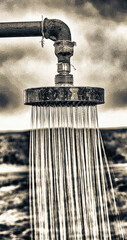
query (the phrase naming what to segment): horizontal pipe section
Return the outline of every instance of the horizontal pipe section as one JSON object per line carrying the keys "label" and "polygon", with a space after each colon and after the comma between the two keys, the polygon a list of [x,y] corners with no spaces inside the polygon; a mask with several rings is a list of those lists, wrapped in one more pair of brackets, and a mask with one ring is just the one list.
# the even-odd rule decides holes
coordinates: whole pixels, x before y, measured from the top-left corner
{"label": "horizontal pipe section", "polygon": [[42,22],[40,21],[36,21],[32,22],[12,22],[0,23],[0,36],[1,38],[8,37],[33,37],[42,36]]}

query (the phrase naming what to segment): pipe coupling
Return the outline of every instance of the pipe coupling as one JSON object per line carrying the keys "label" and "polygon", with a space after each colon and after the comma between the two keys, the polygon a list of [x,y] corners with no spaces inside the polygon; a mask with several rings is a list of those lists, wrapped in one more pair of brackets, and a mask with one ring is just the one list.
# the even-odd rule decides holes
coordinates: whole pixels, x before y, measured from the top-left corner
{"label": "pipe coupling", "polygon": [[54,43],[55,50],[55,54],[58,58],[58,62],[69,63],[70,63],[70,57],[73,56],[73,51],[74,53],[73,49],[75,45],[75,42],[72,42],[68,40],[59,40]]}
{"label": "pipe coupling", "polygon": [[69,73],[70,73],[71,70],[70,65],[71,64],[67,63],[59,62],[57,65],[57,69],[58,73],[64,74]]}
{"label": "pipe coupling", "polygon": [[55,75],[55,85],[60,86],[72,86],[73,84],[73,75],[71,74],[57,74],[59,75]]}

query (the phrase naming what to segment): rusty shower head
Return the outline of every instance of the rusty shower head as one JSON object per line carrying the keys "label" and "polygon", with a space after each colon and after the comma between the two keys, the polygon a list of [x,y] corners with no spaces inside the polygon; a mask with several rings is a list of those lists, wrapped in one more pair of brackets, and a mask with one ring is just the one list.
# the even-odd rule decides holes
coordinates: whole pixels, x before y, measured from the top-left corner
{"label": "rusty shower head", "polygon": [[50,106],[75,106],[92,105],[103,104],[104,102],[104,89],[102,88],[88,87],[41,87],[43,88],[38,88],[26,89],[24,92],[24,104],[27,105]]}
{"label": "rusty shower head", "polygon": [[71,41],[71,33],[69,27],[63,22],[59,20],[50,20],[46,18],[44,21],[44,34],[45,38],[48,38],[54,41],[55,53],[58,59],[57,69],[58,73],[55,77],[55,87],[47,87],[27,89],[24,92],[24,104],[28,105],[47,106],[74,106],[89,105],[104,104],[104,89],[100,88],[90,87],[73,87],[73,76],[70,72],[70,59],[73,55],[75,43]]}

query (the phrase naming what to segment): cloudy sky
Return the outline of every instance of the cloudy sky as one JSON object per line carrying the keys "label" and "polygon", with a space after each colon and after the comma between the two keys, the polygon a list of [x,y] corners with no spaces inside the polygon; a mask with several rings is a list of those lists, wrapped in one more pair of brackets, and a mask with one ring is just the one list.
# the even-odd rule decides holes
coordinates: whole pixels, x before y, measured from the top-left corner
{"label": "cloudy sky", "polygon": [[[75,53],[71,60],[76,70],[72,68],[72,72],[74,76],[75,85],[84,86],[103,87],[105,90],[105,104],[98,107],[99,117],[99,123],[100,127],[116,127],[127,126],[127,0],[109,0],[62,0],[64,1],[56,0],[5,0],[0,2],[0,22],[11,21],[39,21],[43,18],[59,19],[63,21],[70,27],[72,35],[72,40],[76,42]],[[50,40],[45,40],[43,49],[41,46],[41,37],[31,38],[24,38],[0,39],[0,130],[11,130],[26,129],[30,128],[30,117],[31,107],[23,106],[23,90],[27,88],[36,87],[49,86],[54,85],[54,77],[56,73],[56,66],[57,60],[54,54],[53,42]]]}

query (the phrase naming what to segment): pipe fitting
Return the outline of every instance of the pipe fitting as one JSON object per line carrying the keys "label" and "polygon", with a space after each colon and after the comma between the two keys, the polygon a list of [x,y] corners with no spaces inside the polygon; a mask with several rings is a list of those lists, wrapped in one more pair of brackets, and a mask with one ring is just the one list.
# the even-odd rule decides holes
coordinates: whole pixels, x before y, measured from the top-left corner
{"label": "pipe fitting", "polygon": [[55,85],[60,86],[72,86],[73,84],[73,75],[71,74],[57,74],[59,75],[55,75]]}
{"label": "pipe fitting", "polygon": [[59,85],[64,86],[73,85],[73,75],[69,74],[70,72],[70,59],[72,55],[73,57],[73,50],[75,43],[76,42],[71,42],[71,35],[69,27],[63,22],[60,20],[52,19],[50,20],[46,18],[44,20],[43,27],[44,37],[51,40],[55,41],[54,45],[55,49],[55,55],[56,55],[58,59],[58,63],[57,70],[59,74],[55,76],[55,85]]}
{"label": "pipe fitting", "polygon": [[54,41],[63,40],[70,40],[71,42],[71,35],[69,27],[62,21],[61,20],[51,19],[45,18],[44,21],[43,26],[44,36],[46,39],[50,39]]}
{"label": "pipe fitting", "polygon": [[58,60],[58,62],[70,63],[70,59],[72,55],[73,57],[73,48],[75,44],[75,42],[72,42],[68,40],[58,40],[60,41],[56,41],[54,44],[55,50],[55,55],[57,56]]}
{"label": "pipe fitting", "polygon": [[59,62],[57,65],[57,69],[58,73],[63,74],[70,73],[71,68],[70,70],[70,64],[68,63]]}

